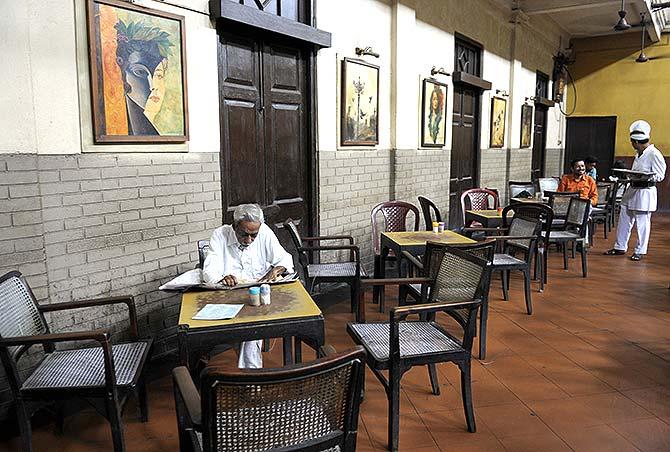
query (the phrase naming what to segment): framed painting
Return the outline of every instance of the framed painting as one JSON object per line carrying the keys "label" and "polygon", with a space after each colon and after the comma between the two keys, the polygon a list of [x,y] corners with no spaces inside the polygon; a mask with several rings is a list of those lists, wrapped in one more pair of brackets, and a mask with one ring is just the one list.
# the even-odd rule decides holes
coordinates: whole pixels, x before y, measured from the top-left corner
{"label": "framed painting", "polygon": [[492,97],[490,137],[490,148],[501,148],[504,146],[505,130],[506,106],[506,99],[499,97]]}
{"label": "framed painting", "polygon": [[361,60],[344,58],[342,62],[342,75],[341,82],[342,86],[341,109],[341,146],[370,145],[378,144],[378,115],[379,93],[379,67]]}
{"label": "framed painting", "polygon": [[527,104],[523,104],[521,112],[521,129],[520,144],[520,148],[526,148],[530,147],[531,143],[532,124],[533,116],[533,107]]}
{"label": "framed painting", "polygon": [[446,111],[447,85],[432,79],[424,79],[423,83],[421,117],[421,146],[426,147],[442,147],[445,145]]}
{"label": "framed painting", "polygon": [[188,140],[188,119],[185,44],[184,17],[154,10],[116,0],[88,0],[87,6],[89,58],[91,80],[94,135],[96,143],[151,143],[184,142]]}

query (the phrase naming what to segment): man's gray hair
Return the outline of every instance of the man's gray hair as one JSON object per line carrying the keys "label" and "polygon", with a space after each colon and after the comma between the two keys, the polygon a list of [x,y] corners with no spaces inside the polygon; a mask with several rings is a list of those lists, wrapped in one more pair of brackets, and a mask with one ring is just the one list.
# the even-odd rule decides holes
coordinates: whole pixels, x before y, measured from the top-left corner
{"label": "man's gray hair", "polygon": [[264,223],[264,215],[262,209],[256,204],[241,204],[234,209],[233,216],[233,220],[235,225],[236,225],[243,221],[248,221],[258,223]]}

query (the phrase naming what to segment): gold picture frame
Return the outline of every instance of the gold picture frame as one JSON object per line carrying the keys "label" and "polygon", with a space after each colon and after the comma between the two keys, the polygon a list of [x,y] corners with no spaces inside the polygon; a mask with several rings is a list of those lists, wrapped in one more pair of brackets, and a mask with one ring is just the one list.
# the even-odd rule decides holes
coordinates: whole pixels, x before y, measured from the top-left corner
{"label": "gold picture frame", "polygon": [[341,86],[342,90],[341,105],[341,146],[373,146],[379,143],[378,134],[379,79],[379,67],[362,60],[344,58],[342,62],[342,71]]}
{"label": "gold picture frame", "polygon": [[533,114],[533,106],[527,104],[523,104],[521,112],[521,127],[520,144],[520,148],[529,148],[531,145],[532,130]]}
{"label": "gold picture frame", "polygon": [[421,118],[421,147],[443,147],[446,142],[446,106],[448,86],[445,84],[433,79],[423,79]]}
{"label": "gold picture frame", "polygon": [[504,146],[506,117],[506,99],[499,97],[492,97],[491,117],[490,138],[490,148],[501,148]]}

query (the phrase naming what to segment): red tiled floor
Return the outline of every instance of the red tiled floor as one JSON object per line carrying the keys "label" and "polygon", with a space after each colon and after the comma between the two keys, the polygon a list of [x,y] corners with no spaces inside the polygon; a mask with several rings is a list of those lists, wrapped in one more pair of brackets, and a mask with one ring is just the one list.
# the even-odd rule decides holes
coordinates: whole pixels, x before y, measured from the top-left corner
{"label": "red tiled floor", "polygon": [[[533,282],[533,316],[525,315],[521,278],[513,274],[509,302],[502,301],[499,277],[492,280],[486,361],[472,360],[472,386],[477,432],[467,432],[460,392],[460,372],[454,364],[438,364],[441,396],[432,396],[426,368],[411,369],[402,379],[400,449],[404,451],[494,452],[543,451],[609,452],[670,451],[670,279],[667,265],[670,252],[670,216],[655,215],[649,256],[637,264],[623,257],[602,256],[602,252],[611,247],[612,239],[603,241],[601,230],[589,254],[589,278],[582,278],[576,262],[571,260],[569,272],[563,270],[560,255],[552,251],[549,261],[549,282],[544,293],[537,293],[537,284]],[[128,452],[152,452],[178,450],[171,380],[166,371],[149,384],[150,420],[144,425],[137,420],[135,403],[132,399],[123,414]],[[55,435],[52,421],[34,423],[34,439],[36,452],[111,451],[109,425],[90,408],[67,417],[64,436]],[[366,396],[362,405],[357,450],[367,452],[386,449],[387,401],[383,388],[368,370],[366,374]],[[352,346],[344,325],[354,319],[349,312],[348,291],[342,289],[317,298],[325,314],[327,341],[340,350]],[[7,429],[0,435],[0,452],[19,450],[18,438]],[[281,363],[281,343],[277,341],[265,360],[266,367]],[[388,320],[388,313],[380,314],[377,306],[369,303],[367,313],[369,320]],[[217,359],[233,365],[232,352],[226,352]],[[388,305],[393,305],[393,291],[387,291]],[[313,351],[304,352],[305,360],[314,359]]]}

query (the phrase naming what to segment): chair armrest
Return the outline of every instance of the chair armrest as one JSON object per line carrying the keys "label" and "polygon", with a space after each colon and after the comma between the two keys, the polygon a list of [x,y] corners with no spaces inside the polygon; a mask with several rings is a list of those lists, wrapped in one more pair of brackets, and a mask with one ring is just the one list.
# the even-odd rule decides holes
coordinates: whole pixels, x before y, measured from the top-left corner
{"label": "chair armrest", "polygon": [[60,333],[54,333],[28,336],[8,337],[0,338],[0,346],[13,346],[32,345],[42,343],[50,343],[74,341],[87,340],[94,340],[101,343],[108,342],[109,338],[109,333],[107,330],[99,329],[97,330]]}
{"label": "chair armrest", "polygon": [[93,299],[87,299],[61,303],[49,304],[42,304],[38,305],[38,309],[42,312],[49,312],[82,308],[107,305],[118,304],[122,303],[127,305],[129,313],[130,328],[131,338],[138,341],[137,317],[135,304],[133,296],[118,296],[116,297],[109,297]]}
{"label": "chair armrest", "polygon": [[533,240],[538,239],[538,236],[488,236],[485,238],[492,240],[511,240],[509,239],[518,240]]}
{"label": "chair armrest", "polygon": [[508,230],[509,228],[498,227],[496,228],[483,228],[485,227],[479,228],[471,228],[467,227],[469,228],[462,228],[463,233],[464,232],[486,232],[488,231],[493,232],[500,231],[500,232]]}
{"label": "chair armrest", "polygon": [[315,241],[338,240],[345,240],[343,239],[349,240],[350,244],[354,244],[354,239],[352,236],[340,235],[335,235],[333,236],[329,236],[307,237],[301,237],[302,242],[303,241]]}
{"label": "chair armrest", "polygon": [[200,396],[187,368],[183,366],[175,367],[172,372],[175,392],[179,394],[187,415],[189,424],[199,429],[201,426],[201,401]]}
{"label": "chair armrest", "polygon": [[317,251],[326,251],[349,250],[350,252],[350,258],[356,262],[359,267],[360,265],[360,251],[358,246],[354,245],[337,245],[335,246],[313,246],[299,247],[297,252],[308,251],[306,252]]}
{"label": "chair armrest", "polygon": [[395,278],[373,279],[365,279],[361,280],[361,284],[364,288],[364,286],[375,286],[398,285],[419,284],[432,283],[434,280],[430,278],[422,277],[416,277],[414,278]]}
{"label": "chair armrest", "polygon": [[403,258],[407,260],[415,267],[421,271],[423,271],[424,267],[421,261],[418,259],[413,255],[407,251],[402,251]]}
{"label": "chair armrest", "polygon": [[470,308],[481,303],[481,300],[471,300],[471,301],[452,303],[451,302],[445,303],[438,303],[422,304],[407,306],[400,306],[390,309],[390,318],[395,321],[401,320],[406,317],[413,314],[427,314],[437,312],[444,312],[467,308]]}

